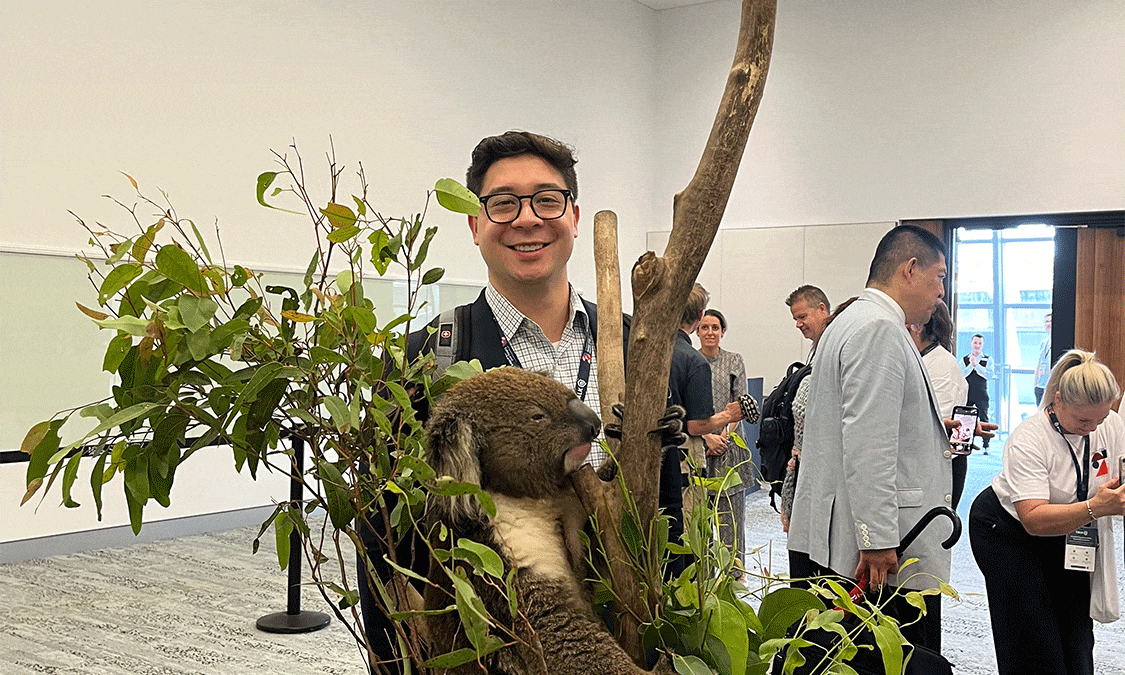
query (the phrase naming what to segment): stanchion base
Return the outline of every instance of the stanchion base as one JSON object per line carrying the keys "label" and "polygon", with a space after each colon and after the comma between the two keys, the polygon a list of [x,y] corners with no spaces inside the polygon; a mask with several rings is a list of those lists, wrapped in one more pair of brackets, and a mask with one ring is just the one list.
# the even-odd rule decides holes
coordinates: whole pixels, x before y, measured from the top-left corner
{"label": "stanchion base", "polygon": [[295,634],[313,632],[327,627],[331,620],[329,615],[320,612],[306,611],[301,611],[295,614],[290,614],[284,611],[263,616],[257,620],[256,627],[263,632],[286,634]]}

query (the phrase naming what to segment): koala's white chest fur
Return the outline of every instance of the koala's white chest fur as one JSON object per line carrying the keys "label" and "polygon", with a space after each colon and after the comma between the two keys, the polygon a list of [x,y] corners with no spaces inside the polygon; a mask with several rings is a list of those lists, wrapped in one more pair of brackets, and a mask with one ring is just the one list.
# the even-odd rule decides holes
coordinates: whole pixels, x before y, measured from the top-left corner
{"label": "koala's white chest fur", "polygon": [[512,498],[497,494],[491,494],[497,511],[493,524],[514,566],[529,569],[537,575],[573,582],[577,592],[576,569],[581,568],[584,555],[579,533],[587,516],[573,492],[546,499]]}

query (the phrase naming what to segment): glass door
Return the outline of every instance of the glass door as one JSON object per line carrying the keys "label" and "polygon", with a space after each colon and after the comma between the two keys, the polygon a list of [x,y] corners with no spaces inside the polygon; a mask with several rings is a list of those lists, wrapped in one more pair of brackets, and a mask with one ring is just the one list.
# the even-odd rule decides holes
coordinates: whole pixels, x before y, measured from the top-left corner
{"label": "glass door", "polygon": [[958,227],[954,232],[955,288],[956,355],[964,366],[966,358],[988,366],[977,370],[978,376],[970,375],[970,397],[987,394],[987,407],[980,405],[990,421],[999,425],[997,442],[1003,442],[1012,428],[1037,409],[1035,372],[1041,348],[1049,336],[1045,321],[1051,311],[1054,250],[1054,226],[1039,224],[1026,224],[998,230]]}

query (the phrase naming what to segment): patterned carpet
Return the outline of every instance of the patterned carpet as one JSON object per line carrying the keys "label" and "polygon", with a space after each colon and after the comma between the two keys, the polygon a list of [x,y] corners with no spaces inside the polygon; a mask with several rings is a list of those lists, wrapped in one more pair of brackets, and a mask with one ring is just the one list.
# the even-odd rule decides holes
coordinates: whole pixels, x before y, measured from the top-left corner
{"label": "patterned carpet", "polygon": [[[311,674],[364,675],[360,657],[348,632],[335,620],[325,630],[303,635],[279,635],[260,632],[254,627],[258,617],[285,609],[285,573],[278,569],[271,536],[264,538],[259,554],[250,554],[256,528],[245,528],[122,548],[101,550],[0,566],[0,675],[44,673],[83,675],[180,675]],[[944,653],[955,664],[957,673],[980,674],[995,672],[989,621],[983,593],[983,582],[972,560],[966,538],[954,550],[954,585],[962,595],[962,602],[944,601]],[[747,498],[747,528],[752,568],[772,567],[774,572],[786,571],[785,537],[767,498],[759,492]],[[1108,675],[1125,675],[1125,621],[1105,626],[1095,624],[1097,673]],[[323,602],[313,588],[304,590],[303,608],[324,611]],[[1121,546],[1121,520],[1117,524],[1117,546]]]}

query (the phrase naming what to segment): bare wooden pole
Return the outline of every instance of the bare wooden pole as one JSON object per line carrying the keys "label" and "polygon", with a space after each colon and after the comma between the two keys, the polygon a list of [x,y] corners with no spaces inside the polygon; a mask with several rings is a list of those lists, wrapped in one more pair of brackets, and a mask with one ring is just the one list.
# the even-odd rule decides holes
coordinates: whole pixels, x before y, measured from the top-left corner
{"label": "bare wooden pole", "polygon": [[597,296],[600,318],[598,332],[598,387],[602,420],[607,423],[612,420],[612,406],[622,401],[625,389],[623,342],[623,326],[619,318],[622,314],[621,279],[618,250],[617,217],[613,211],[603,210],[594,215],[594,254],[596,270]]}

